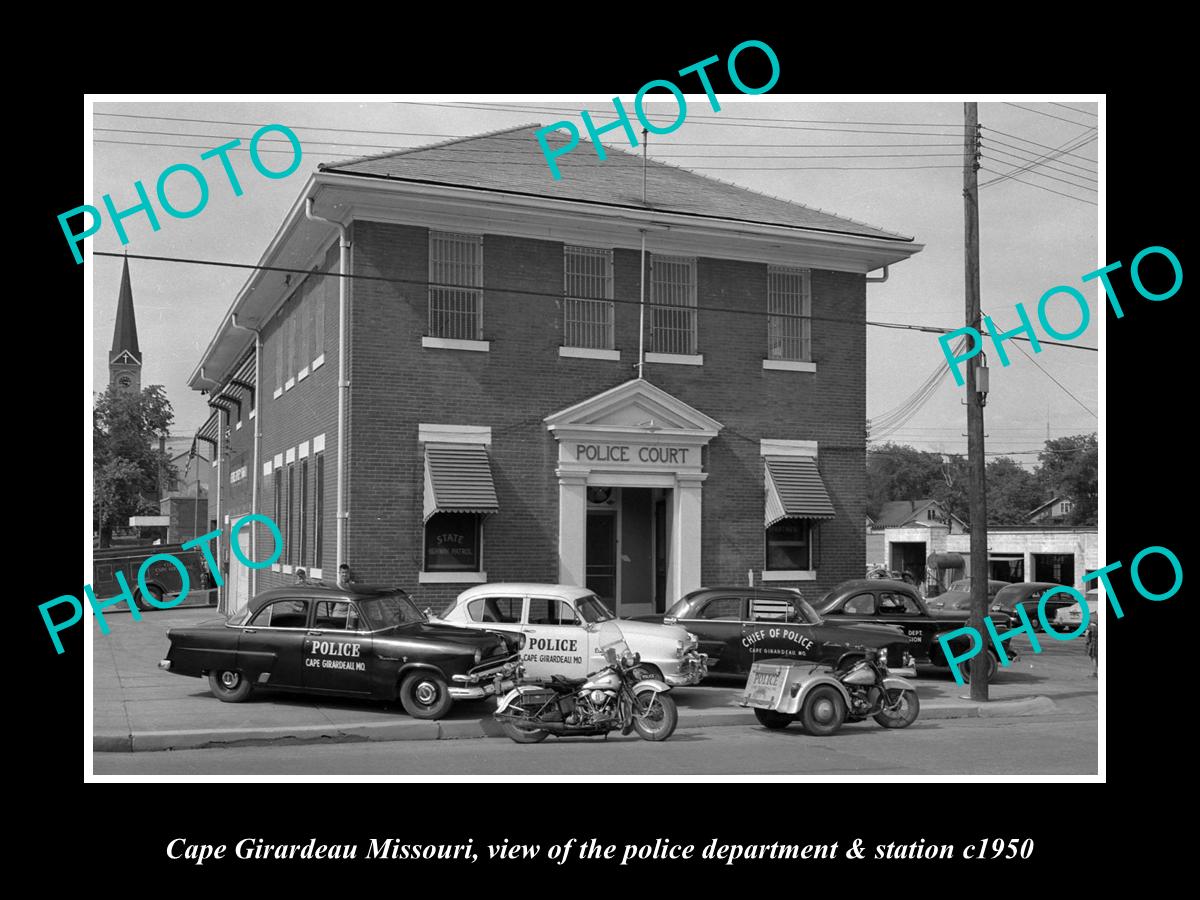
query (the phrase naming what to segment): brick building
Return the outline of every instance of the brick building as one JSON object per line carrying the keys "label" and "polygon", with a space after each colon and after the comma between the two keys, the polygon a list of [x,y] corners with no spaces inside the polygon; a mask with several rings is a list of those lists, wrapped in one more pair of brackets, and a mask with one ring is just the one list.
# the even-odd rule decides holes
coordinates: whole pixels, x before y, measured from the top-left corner
{"label": "brick building", "polygon": [[[208,394],[214,414],[201,433],[216,448],[216,518],[223,529],[252,511],[277,520],[285,537],[280,560],[252,574],[233,559],[224,600],[234,610],[253,592],[294,579],[297,567],[331,582],[343,562],[355,581],[399,584],[436,611],[473,582],[496,581],[587,583],[626,616],[656,611],[700,584],[762,582],[800,586],[809,597],[862,572],[865,504],[865,302],[867,273],[920,251],[912,239],[652,161],[609,149],[603,162],[584,144],[559,159],[564,178],[553,181],[529,127],[320,167],[307,183],[262,258],[219,325],[189,383]],[[248,527],[240,537],[252,559],[270,556],[272,538]]]}

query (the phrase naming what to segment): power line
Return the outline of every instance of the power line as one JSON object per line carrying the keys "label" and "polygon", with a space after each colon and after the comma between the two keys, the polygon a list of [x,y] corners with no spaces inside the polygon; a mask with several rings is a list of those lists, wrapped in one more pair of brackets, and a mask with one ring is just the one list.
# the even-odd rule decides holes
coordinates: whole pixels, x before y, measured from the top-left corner
{"label": "power line", "polygon": [[1098,416],[1067,388],[1045,369],[1029,354],[1025,351],[1023,347],[1017,344],[1017,349],[1045,375],[1052,381],[1072,399],[1093,417],[1098,419]]}
{"label": "power line", "polygon": [[1032,108],[1009,102],[1005,102],[1005,105],[1061,121],[1078,126],[1085,127],[1090,127],[1083,123],[1070,119]]}
{"label": "power line", "polygon": [[[1097,161],[1091,160],[1091,166],[1082,166],[1062,158],[1060,153],[1045,154],[1029,148],[1025,148],[991,137],[983,138],[989,146],[997,145],[1005,147],[1024,155],[1025,159],[1053,158],[1054,161],[1071,168],[1077,169],[1085,173],[1092,173],[1096,171]],[[1078,146],[1082,147],[1098,139],[1098,134],[1094,134]]]}
{"label": "power line", "polygon": [[[1054,151],[1060,149],[1052,146],[1039,143],[1023,137],[981,125],[981,127],[985,130],[1048,150]],[[1095,164],[1097,161],[1088,157],[1071,152],[1065,152],[1064,155],[1071,156]]]}
{"label": "power line", "polygon": [[1050,105],[1056,106],[1060,108],[1091,116],[1094,118],[1098,118],[1098,114],[1088,110],[1080,109],[1064,104],[1050,101]]}
{"label": "power line", "polygon": [[[1040,154],[1038,159],[1014,168],[1013,174],[1029,171],[1049,160],[1081,145],[1083,139],[1090,140],[1090,136],[1086,133],[1067,141],[1053,152]],[[1081,187],[1073,182],[1069,182],[1055,176],[1046,175],[1040,173],[1035,173],[1054,180],[1061,181],[1071,186]],[[980,186],[986,186],[1011,176],[1006,175],[985,183]],[[1095,129],[1088,129],[1089,133]],[[1088,190],[1094,190],[1088,186]]]}
{"label": "power line", "polygon": [[[1094,192],[1098,189],[1088,185],[1080,184],[1045,172],[1032,170],[1039,164],[1035,163],[1012,168],[1011,172],[979,185],[980,188],[995,184],[1015,175],[1025,173],[1050,179],[1078,189]],[[1001,160],[995,160],[998,164],[1014,166],[1014,164]]]}
{"label": "power line", "polygon": [[[805,166],[708,166],[675,164],[677,168],[691,170],[716,171],[797,171],[818,170],[851,171],[893,171],[952,168],[959,168],[953,165],[912,165],[838,166],[827,165]],[[143,141],[123,141],[108,139],[94,138],[92,142],[119,145],[209,150],[213,148],[202,145],[167,143]],[[468,159],[466,153],[458,152],[443,159],[424,157],[422,162],[450,162],[491,163],[491,159]],[[348,162],[355,158],[345,152],[303,150],[303,155],[329,157]],[[575,159],[564,163],[565,167],[597,167],[605,165],[606,161],[598,160]],[[505,161],[504,165],[545,168],[545,161]],[[258,152],[295,154],[293,150],[259,148]],[[828,158],[843,159],[867,158],[854,156],[836,157],[809,157],[816,159]],[[249,153],[249,147],[238,147],[233,149]],[[916,153],[915,157],[928,156]],[[430,152],[434,152],[438,148],[431,148]],[[948,156],[955,156],[958,154],[944,154]]]}
{"label": "power line", "polygon": [[[770,154],[706,154],[670,152],[656,148],[654,155],[662,157],[681,157],[701,159],[758,159],[763,160],[825,158],[889,158],[889,154],[854,155],[848,154],[836,154],[829,156]],[[98,131],[164,137],[209,138],[215,140],[250,140],[248,135],[218,135],[199,132],[180,132],[149,129],[132,129],[105,127],[96,127],[93,131]],[[886,144],[844,144],[774,145],[778,149],[901,149],[957,146],[949,143],[915,144],[890,143]],[[301,144],[306,147],[311,145],[376,149],[396,151],[419,150],[431,152],[441,149],[435,146],[401,146],[343,141],[326,141],[304,139]],[[468,152],[483,154],[505,154],[507,150],[483,148],[470,148]],[[950,153],[940,154],[919,153],[915,154],[893,154],[897,157],[956,156]],[[290,140],[283,138],[263,138],[258,144],[274,143],[291,144]],[[531,146],[535,143],[526,138],[520,141]],[[742,145],[731,144],[727,146],[747,149]]]}
{"label": "power line", "polygon": [[984,167],[981,169],[995,175],[1004,175],[1005,178],[1010,178],[1014,181],[1064,197],[1094,206],[1098,206],[1098,204],[1090,200],[1084,199],[1040,185],[1025,181],[1010,174],[1006,175],[995,170]]}
{"label": "power line", "polygon": [[[457,134],[360,129],[313,125],[290,125],[295,130],[328,131],[338,133],[369,134],[406,137],[431,137],[449,139],[468,139],[484,136],[479,134]],[[157,116],[120,113],[98,112],[95,114],[145,120],[156,120],[218,125],[237,125],[255,128],[261,127],[262,123],[231,120],[216,120],[188,117]],[[906,142],[895,142],[884,144],[761,144],[757,146],[763,149],[775,148],[786,149],[797,147],[832,147],[836,148],[871,147],[908,147],[959,146],[957,141],[922,144],[910,144]],[[745,142],[700,142],[672,140],[668,146],[745,148]],[[491,141],[507,141],[528,143],[528,136],[519,137],[502,134],[489,134],[486,138]],[[96,130],[118,131],[122,129],[106,128]],[[348,146],[371,146],[359,144],[352,144]],[[170,131],[161,134],[176,134]],[[908,133],[897,133],[908,137]],[[158,133],[147,129],[148,133]],[[944,138],[948,135],[936,135]]]}
{"label": "power line", "polygon": [[[93,250],[93,255],[105,257],[138,259],[173,263],[307,275],[429,287],[433,283],[423,280],[361,274],[346,274],[293,268],[141,254],[121,253]],[[685,309],[767,317],[804,319],[936,333],[952,333],[958,329],[902,323],[879,322],[817,315],[803,316],[791,316],[757,310],[710,306],[668,307],[674,310]],[[490,285],[484,289],[497,294],[511,294],[550,298],[560,301],[566,298],[562,293],[530,290],[523,288]],[[1043,345],[1056,346],[1096,352],[1097,348],[1084,345],[1043,341],[1038,342]],[[606,302],[622,305],[641,305],[641,301],[610,298]],[[648,302],[646,306],[664,306]],[[1012,336],[1011,340],[1028,340]]]}
{"label": "power line", "polygon": [[[1077,179],[1098,183],[1098,179],[1086,175],[1073,172],[1053,166],[1048,159],[1041,161],[997,148],[984,145],[992,154],[999,154],[1016,160],[1020,163],[1037,163],[1041,166]],[[1009,165],[1017,165],[1013,163],[1004,162]]]}

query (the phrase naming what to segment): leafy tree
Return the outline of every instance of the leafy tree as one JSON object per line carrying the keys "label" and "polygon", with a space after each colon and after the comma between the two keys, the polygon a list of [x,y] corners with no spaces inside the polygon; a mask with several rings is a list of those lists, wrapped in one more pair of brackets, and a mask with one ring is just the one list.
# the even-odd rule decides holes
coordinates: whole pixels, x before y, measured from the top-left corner
{"label": "leafy tree", "polygon": [[1021,525],[1026,523],[1029,512],[1045,501],[1043,487],[1037,475],[1024,469],[1008,456],[991,459],[986,466],[988,525]]}
{"label": "leafy tree", "polygon": [[1098,443],[1096,433],[1047,440],[1039,457],[1038,478],[1045,496],[1042,503],[1056,496],[1072,500],[1072,508],[1065,518],[1065,525],[1096,525],[1098,520]]}
{"label": "leafy tree", "polygon": [[867,463],[867,513],[872,516],[877,515],[886,501],[918,499],[930,496],[934,486],[941,478],[941,458],[939,454],[927,453],[908,446],[889,442],[869,449]]}
{"label": "leafy tree", "polygon": [[93,421],[93,474],[94,478],[93,527],[100,532],[101,547],[109,545],[113,528],[125,525],[130,516],[147,513],[157,513],[160,479],[165,490],[174,490],[177,478],[167,455],[159,450],[160,439],[168,436],[173,417],[173,410],[162,385],[151,385],[134,394],[110,387],[96,399]]}

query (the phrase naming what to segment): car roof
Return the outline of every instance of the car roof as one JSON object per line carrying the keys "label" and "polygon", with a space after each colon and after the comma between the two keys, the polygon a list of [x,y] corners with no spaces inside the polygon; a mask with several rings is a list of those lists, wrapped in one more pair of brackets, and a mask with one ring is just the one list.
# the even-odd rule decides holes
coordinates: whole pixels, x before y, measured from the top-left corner
{"label": "car roof", "polygon": [[352,583],[340,587],[319,581],[302,582],[270,588],[259,593],[248,602],[248,607],[255,611],[268,602],[279,599],[330,599],[351,600],[388,594],[400,594],[409,595],[401,587]]}
{"label": "car roof", "polygon": [[901,580],[895,579],[877,579],[867,578],[865,579],[854,579],[839,583],[832,589],[831,594],[858,589],[903,589],[916,594],[914,586]]}
{"label": "car roof", "polygon": [[690,598],[712,593],[746,593],[750,592],[771,594],[772,593],[794,596],[801,591],[797,588],[791,588],[771,586],[725,585],[717,585],[713,586],[706,586],[692,590],[685,596]]}
{"label": "car roof", "polygon": [[473,586],[460,593],[457,599],[461,601],[472,599],[479,596],[504,595],[549,595],[574,600],[593,595],[594,591],[582,586],[544,583],[499,582]]}

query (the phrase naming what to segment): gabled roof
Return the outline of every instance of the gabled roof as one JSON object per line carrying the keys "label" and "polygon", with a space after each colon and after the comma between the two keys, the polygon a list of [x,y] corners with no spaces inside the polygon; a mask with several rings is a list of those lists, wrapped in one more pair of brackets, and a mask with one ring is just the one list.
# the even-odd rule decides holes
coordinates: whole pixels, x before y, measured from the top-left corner
{"label": "gabled roof", "polygon": [[874,520],[873,528],[880,529],[894,527],[899,527],[921,516],[928,507],[935,506],[941,511],[941,506],[938,501],[926,498],[917,500],[900,500],[886,502]]}
{"label": "gabled roof", "polygon": [[1026,517],[1028,520],[1033,518],[1042,512],[1052,507],[1066,498],[1060,497],[1054,497],[1054,498],[1029,512]]}
{"label": "gabled roof", "polygon": [[115,362],[126,351],[130,353],[140,365],[143,357],[139,349],[127,257],[124,261],[120,285],[118,305],[112,346],[110,352],[110,363]]}
{"label": "gabled roof", "polygon": [[[646,163],[646,204],[642,203],[643,161],[640,155],[604,145],[605,159],[601,161],[591,143],[582,136],[574,149],[555,158],[563,178],[554,180],[535,134],[541,126],[534,124],[446,141],[438,144],[320,165],[320,171],[472,188],[693,215],[911,242],[913,238],[765,194],[650,158]],[[549,147],[558,150],[570,142],[562,130],[545,135]]]}

